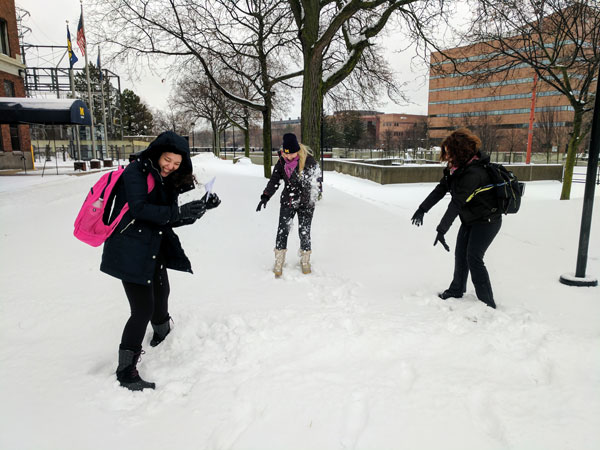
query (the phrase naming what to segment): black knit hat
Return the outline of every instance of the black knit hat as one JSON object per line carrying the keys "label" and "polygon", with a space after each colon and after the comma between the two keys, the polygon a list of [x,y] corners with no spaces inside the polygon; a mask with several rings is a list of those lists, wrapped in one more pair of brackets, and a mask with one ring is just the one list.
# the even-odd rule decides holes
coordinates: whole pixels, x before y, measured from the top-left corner
{"label": "black knit hat", "polygon": [[283,137],[282,149],[283,153],[290,154],[298,152],[300,149],[297,139],[296,135],[292,133],[285,133]]}

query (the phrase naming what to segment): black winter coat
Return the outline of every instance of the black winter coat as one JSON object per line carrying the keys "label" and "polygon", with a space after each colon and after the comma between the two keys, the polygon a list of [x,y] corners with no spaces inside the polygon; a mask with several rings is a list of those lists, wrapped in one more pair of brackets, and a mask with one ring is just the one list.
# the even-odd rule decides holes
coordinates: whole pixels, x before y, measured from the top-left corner
{"label": "black winter coat", "polygon": [[307,155],[303,172],[299,173],[299,164],[294,170],[288,179],[284,169],[285,163],[284,157],[280,156],[274,168],[270,179],[262,195],[270,199],[275,193],[279,187],[281,181],[283,180],[284,186],[280,200],[281,204],[291,206],[296,209],[301,208],[313,208],[316,202],[319,189],[320,171],[316,161],[311,155]]}
{"label": "black winter coat", "polygon": [[427,212],[450,191],[451,197],[450,203],[436,230],[444,235],[451,226],[457,216],[460,216],[461,222],[466,225],[471,225],[477,223],[495,222],[501,220],[501,213],[498,208],[498,202],[494,189],[483,191],[471,197],[476,189],[491,184],[492,180],[485,166],[490,160],[489,156],[478,153],[479,159],[457,169],[451,174],[448,168],[444,168],[444,177],[419,207]]}
{"label": "black winter coat", "polygon": [[[171,269],[192,273],[191,264],[184,252],[178,237],[172,228],[181,225],[192,224],[194,220],[184,221],[178,220],[178,194],[192,189],[194,185],[175,188],[172,184],[172,174],[165,178],[160,175],[158,159],[164,150],[182,154],[182,163],[179,169],[184,173],[191,173],[192,169],[189,147],[184,139],[174,133],[167,132],[161,134],[136,160],[127,166],[115,188],[113,215],[117,214],[126,201],[129,205],[129,209],[104,245],[100,270],[124,281],[140,284],[150,284],[158,261]],[[148,194],[147,178],[149,173],[154,178],[155,186]]]}

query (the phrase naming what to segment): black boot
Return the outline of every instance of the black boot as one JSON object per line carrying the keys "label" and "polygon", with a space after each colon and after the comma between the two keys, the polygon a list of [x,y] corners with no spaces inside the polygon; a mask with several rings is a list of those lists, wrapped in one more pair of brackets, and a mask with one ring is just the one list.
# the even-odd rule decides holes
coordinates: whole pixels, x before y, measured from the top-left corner
{"label": "black boot", "polygon": [[156,324],[152,323],[151,325],[154,331],[154,333],[150,343],[151,346],[154,347],[160,344],[166,337],[170,333],[171,329],[170,323],[172,319],[169,315],[168,317],[164,322],[160,324]]}
{"label": "black boot", "polygon": [[449,290],[446,290],[438,294],[438,297],[444,300],[445,300],[449,298],[462,298],[463,294],[461,293],[454,292]]}
{"label": "black boot", "polygon": [[123,349],[119,349],[119,364],[116,372],[117,378],[121,386],[133,391],[140,391],[147,388],[150,389],[155,389],[155,383],[151,382],[147,382],[140,377],[136,367],[141,355],[142,350],[135,352],[131,350]]}

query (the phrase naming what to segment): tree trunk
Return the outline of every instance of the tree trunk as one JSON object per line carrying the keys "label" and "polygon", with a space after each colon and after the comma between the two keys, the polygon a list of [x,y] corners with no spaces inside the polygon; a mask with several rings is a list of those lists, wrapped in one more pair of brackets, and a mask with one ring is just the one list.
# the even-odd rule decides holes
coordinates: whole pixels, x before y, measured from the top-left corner
{"label": "tree trunk", "polygon": [[250,126],[248,118],[244,118],[244,141],[245,157],[249,158],[250,156],[250,132],[249,134]]}
{"label": "tree trunk", "polygon": [[215,125],[212,121],[211,124],[211,129],[212,133],[211,142],[212,151],[216,156],[216,132]]}
{"label": "tree trunk", "polygon": [[214,126],[213,124],[213,152],[215,156],[220,157],[220,133],[215,124]]}
{"label": "tree trunk", "polygon": [[568,145],[567,158],[565,164],[562,190],[560,200],[569,200],[570,196],[575,160],[580,141],[580,137],[583,115],[582,109],[576,107],[575,109],[573,121],[573,130]]}
{"label": "tree trunk", "polygon": [[265,178],[270,178],[271,174],[272,156],[271,157],[272,147],[271,122],[271,107],[268,105],[262,113],[263,117],[263,144],[264,166],[264,174]]}
{"label": "tree trunk", "polygon": [[305,1],[303,5],[304,23],[300,35],[303,51],[303,82],[301,104],[301,142],[310,147],[316,160],[320,160],[320,145],[323,96],[323,83],[322,76],[323,50],[322,46],[315,46],[319,38],[321,6],[321,1]]}
{"label": "tree trunk", "polygon": [[321,144],[320,139],[321,135],[322,120],[323,93],[322,90],[322,57],[320,52],[312,51],[309,49],[304,51],[304,74],[302,94],[301,113],[301,142],[310,147],[316,160],[320,161]]}

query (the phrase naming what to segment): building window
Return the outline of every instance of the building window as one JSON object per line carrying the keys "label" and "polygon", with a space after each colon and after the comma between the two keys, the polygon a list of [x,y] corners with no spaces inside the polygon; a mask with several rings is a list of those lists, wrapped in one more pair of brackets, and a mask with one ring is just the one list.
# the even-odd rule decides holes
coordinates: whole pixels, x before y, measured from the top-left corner
{"label": "building window", "polygon": [[0,53],[10,56],[10,51],[8,37],[8,28],[6,20],[0,19]]}
{"label": "building window", "polygon": [[11,144],[13,151],[19,151],[21,150],[20,146],[20,142],[18,126],[16,125],[10,125],[10,132]]}
{"label": "building window", "polygon": [[4,93],[5,97],[15,97],[15,87],[13,82],[5,79],[4,84]]}
{"label": "building window", "polygon": [[4,147],[3,136],[2,127],[0,124],[0,151],[4,151]]}

